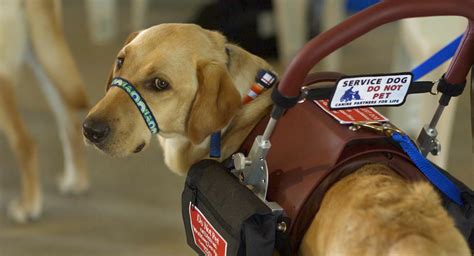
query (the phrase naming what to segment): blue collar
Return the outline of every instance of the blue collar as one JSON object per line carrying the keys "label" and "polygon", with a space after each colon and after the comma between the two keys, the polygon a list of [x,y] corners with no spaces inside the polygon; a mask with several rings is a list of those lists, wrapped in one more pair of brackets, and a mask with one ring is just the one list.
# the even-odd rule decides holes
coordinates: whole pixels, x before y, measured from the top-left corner
{"label": "blue collar", "polygon": [[210,145],[210,151],[209,156],[212,158],[220,158],[221,156],[221,131],[219,131],[211,134]]}
{"label": "blue collar", "polygon": [[121,89],[128,94],[140,112],[147,126],[152,134],[155,134],[159,132],[159,127],[153,114],[151,110],[147,104],[146,104],[145,100],[131,83],[124,79],[120,77],[116,77],[111,81],[111,86],[115,86]]}

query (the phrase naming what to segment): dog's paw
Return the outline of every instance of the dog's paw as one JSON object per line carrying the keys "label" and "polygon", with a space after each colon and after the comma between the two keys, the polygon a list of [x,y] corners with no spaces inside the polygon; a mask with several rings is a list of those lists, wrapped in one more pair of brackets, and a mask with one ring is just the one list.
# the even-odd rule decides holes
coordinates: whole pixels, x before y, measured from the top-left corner
{"label": "dog's paw", "polygon": [[58,187],[61,194],[68,195],[79,195],[83,194],[87,192],[89,188],[89,182],[88,178],[84,176],[82,177],[75,175],[69,175],[63,174],[59,179],[58,183]]}
{"label": "dog's paw", "polygon": [[23,203],[19,200],[13,200],[9,203],[8,208],[8,215],[15,221],[19,223],[25,223],[36,220],[40,217],[42,210],[42,204],[40,199],[39,199],[34,202],[29,204]]}

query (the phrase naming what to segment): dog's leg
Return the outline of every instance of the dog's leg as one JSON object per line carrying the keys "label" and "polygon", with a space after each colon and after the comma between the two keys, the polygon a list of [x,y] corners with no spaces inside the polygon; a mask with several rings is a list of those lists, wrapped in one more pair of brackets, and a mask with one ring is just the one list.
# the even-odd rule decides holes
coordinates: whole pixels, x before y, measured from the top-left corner
{"label": "dog's leg", "polygon": [[78,194],[87,190],[89,185],[85,162],[82,136],[80,127],[80,123],[72,106],[65,103],[59,92],[44,71],[30,51],[27,58],[27,62],[31,66],[40,83],[41,87],[54,114],[57,122],[60,137],[62,142],[64,158],[64,172],[59,181],[59,188],[62,193],[69,193]]}
{"label": "dog's leg", "polygon": [[12,87],[12,82],[4,76],[0,76],[0,127],[5,133],[9,141],[11,147],[14,151],[18,160],[20,166],[21,176],[21,194],[20,198],[11,202],[8,210],[12,218],[19,222],[24,222],[36,218],[40,215],[42,207],[42,198],[40,188],[38,181],[38,166],[36,145],[28,132],[24,122],[20,118],[19,112],[17,108]]}
{"label": "dog's leg", "polygon": [[44,0],[40,1],[32,0],[26,0],[25,5],[27,21],[31,43],[38,61],[44,69],[44,71],[51,80],[63,98],[65,103],[73,109],[85,109],[88,105],[87,97],[85,91],[85,87],[65,38],[60,15],[60,1],[56,0]]}
{"label": "dog's leg", "polygon": [[43,91],[56,117],[63,146],[65,166],[65,171],[59,185],[61,192],[81,193],[88,188],[88,178],[85,163],[84,149],[79,119],[75,115],[76,111],[88,106],[83,83],[65,39],[60,18],[60,2],[56,0],[45,0],[41,1],[27,0],[25,5],[30,36],[33,50],[29,52],[28,61],[41,83]]}
{"label": "dog's leg", "polygon": [[38,166],[36,145],[29,133],[23,121],[17,108],[13,87],[22,64],[27,37],[26,32],[23,11],[22,2],[14,0],[2,0],[0,11],[0,130],[4,132],[12,149],[16,156],[21,174],[21,193],[19,198],[12,201],[9,206],[9,213],[13,219],[19,222],[25,222],[30,219],[36,218],[40,215],[42,207],[42,199],[40,185],[38,181]]}

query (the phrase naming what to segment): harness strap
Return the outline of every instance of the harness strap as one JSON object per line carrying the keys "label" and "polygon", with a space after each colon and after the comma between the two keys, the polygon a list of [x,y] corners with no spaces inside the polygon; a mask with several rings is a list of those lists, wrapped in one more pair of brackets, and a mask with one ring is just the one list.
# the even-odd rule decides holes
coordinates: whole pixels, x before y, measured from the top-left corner
{"label": "harness strap", "polygon": [[403,150],[410,158],[413,162],[432,184],[436,186],[439,190],[455,203],[462,206],[464,204],[461,196],[461,192],[455,184],[448,178],[444,175],[425,158],[413,144],[410,139],[407,135],[403,135],[395,131],[392,135],[392,139],[400,145]]}
{"label": "harness strap", "polygon": [[121,89],[128,94],[140,112],[147,126],[152,134],[155,134],[159,132],[159,127],[153,114],[151,110],[144,99],[132,84],[125,79],[120,77],[116,77],[111,81],[111,86],[115,86]]}

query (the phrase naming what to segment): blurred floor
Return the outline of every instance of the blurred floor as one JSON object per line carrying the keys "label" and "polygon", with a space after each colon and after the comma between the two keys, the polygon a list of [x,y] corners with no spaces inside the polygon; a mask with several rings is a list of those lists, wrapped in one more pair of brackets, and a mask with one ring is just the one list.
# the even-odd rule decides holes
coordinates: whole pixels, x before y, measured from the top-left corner
{"label": "blurred floor", "polygon": [[[44,192],[44,214],[39,221],[26,225],[18,225],[5,218],[6,203],[18,194],[19,176],[13,154],[9,149],[5,137],[0,136],[0,256],[54,255],[102,255],[195,255],[187,246],[181,221],[180,196],[184,179],[173,174],[164,166],[160,150],[156,142],[142,153],[126,159],[112,159],[91,148],[87,148],[87,156],[91,177],[91,190],[86,196],[76,197],[65,197],[58,194],[55,182],[57,177],[62,171],[62,153],[54,119],[45,102],[30,70],[26,68],[16,92],[23,116],[39,146],[41,178]],[[64,4],[64,17],[68,40],[86,84],[91,102],[95,103],[104,93],[105,81],[116,54],[127,34],[127,1],[121,1],[122,5],[120,11],[122,27],[122,37],[114,43],[102,46],[94,46],[90,44],[86,29],[84,9],[82,1],[66,0]],[[392,25],[375,31],[344,49],[345,60],[342,71],[347,73],[368,72],[381,72],[390,70],[390,49],[393,42],[390,36],[396,27]],[[182,9],[182,4],[170,1],[162,5],[154,4],[154,8],[150,8],[148,19],[150,25],[165,22],[185,22],[193,13],[196,2],[186,1],[187,7]],[[453,166],[456,170],[462,170],[466,173],[472,172],[472,151],[467,151],[460,147],[455,147],[458,152],[452,152],[458,157]],[[462,136],[457,136],[458,144],[462,144]]]}

